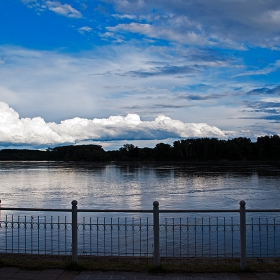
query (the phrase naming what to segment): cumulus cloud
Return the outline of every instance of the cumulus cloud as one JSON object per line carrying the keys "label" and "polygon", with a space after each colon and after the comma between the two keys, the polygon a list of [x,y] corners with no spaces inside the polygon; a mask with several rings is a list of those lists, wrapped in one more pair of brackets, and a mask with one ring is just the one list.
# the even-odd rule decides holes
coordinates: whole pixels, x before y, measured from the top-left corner
{"label": "cumulus cloud", "polygon": [[0,102],[0,143],[23,144],[39,144],[57,143],[61,142],[61,137],[49,128],[49,127],[42,118],[38,117],[30,119],[31,118],[24,118],[20,119],[18,113],[11,108],[4,102]]}
{"label": "cumulus cloud", "polygon": [[0,143],[5,144],[16,145],[20,144],[25,145],[52,145],[68,143],[74,143],[78,141],[88,140],[101,141],[126,140],[161,140],[169,138],[206,137],[225,137],[224,133],[216,127],[207,125],[206,123],[184,123],[178,120],[174,120],[168,117],[162,115],[158,117],[153,121],[142,121],[138,114],[129,114],[125,117],[121,116],[110,116],[109,118],[97,119],[74,118],[65,120],[58,123],[51,122],[49,123],[45,122],[43,118],[39,117],[31,118],[20,118],[18,113],[7,104],[0,101]]}
{"label": "cumulus cloud", "polygon": [[82,16],[81,12],[80,12],[72,7],[71,5],[67,4],[61,4],[60,2],[54,1],[46,1],[45,5],[46,4],[48,8],[48,9],[60,15],[61,15],[72,18],[81,18]]}

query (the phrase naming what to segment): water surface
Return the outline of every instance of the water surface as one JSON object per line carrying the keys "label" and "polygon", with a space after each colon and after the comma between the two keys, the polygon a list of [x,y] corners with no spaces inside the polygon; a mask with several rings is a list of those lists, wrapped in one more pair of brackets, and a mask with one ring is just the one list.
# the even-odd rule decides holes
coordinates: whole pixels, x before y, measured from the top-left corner
{"label": "water surface", "polygon": [[76,163],[54,162],[0,162],[0,197],[3,207],[71,208],[71,200],[77,200],[79,208],[94,209],[151,209],[153,201],[158,200],[162,209],[236,209],[240,200],[245,200],[248,208],[260,208],[264,209],[279,208],[280,188],[280,166],[275,163],[248,163],[244,162],[204,163],[182,163],[178,164],[164,163],[120,163],[116,162],[106,163]]}

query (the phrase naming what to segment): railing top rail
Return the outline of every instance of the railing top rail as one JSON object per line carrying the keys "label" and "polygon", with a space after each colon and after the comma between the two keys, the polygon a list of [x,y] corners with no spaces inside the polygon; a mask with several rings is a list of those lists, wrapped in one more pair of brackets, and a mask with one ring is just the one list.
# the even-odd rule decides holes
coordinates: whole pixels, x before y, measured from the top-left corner
{"label": "railing top rail", "polygon": [[[216,210],[218,209],[212,210],[214,209],[206,210],[207,209],[200,210],[202,209],[194,210],[195,209],[189,210],[160,210],[159,208],[159,213],[202,213],[221,212],[219,213],[226,212],[239,212],[241,211],[236,209],[234,210]],[[102,212],[106,213],[110,212],[114,212],[133,213],[153,213],[153,210],[130,210],[118,209],[120,210],[112,209],[78,209],[77,212]]]}
{"label": "railing top rail", "polygon": [[133,210],[129,209],[131,210],[125,209],[78,209],[77,212],[96,212],[100,213],[101,212],[106,213],[110,212],[118,213],[122,212],[120,213],[153,213],[153,210]]}
{"label": "railing top rail", "polygon": [[[64,209],[44,208],[28,208],[8,207],[0,207],[0,210],[5,210],[10,211],[8,210],[15,211],[31,211],[38,212],[42,211],[49,212],[72,212],[72,209]],[[116,212],[131,213],[151,213],[154,211],[152,210],[143,210],[115,209],[77,209],[77,212],[105,212],[103,213],[113,212],[118,213]]]}
{"label": "railing top rail", "polygon": [[[159,209],[159,213],[238,213],[241,211],[238,209],[195,209],[169,210],[165,210]],[[153,210],[149,209],[150,210],[122,209],[79,209],[78,207],[77,212],[86,213],[84,212],[109,213],[153,213]],[[19,211],[50,212],[72,212],[72,209],[66,209],[44,208],[29,208],[9,207],[0,207],[0,210],[13,211]],[[246,209],[247,214],[248,213],[258,212],[269,213],[279,213],[280,209]]]}
{"label": "railing top rail", "polygon": [[238,209],[233,210],[227,209],[220,209],[222,210],[214,209],[192,209],[190,210],[159,210],[160,213],[224,213],[231,212],[229,213],[236,212],[240,212],[240,210]]}
{"label": "railing top rail", "polygon": [[6,210],[10,211],[8,210],[17,211],[32,211],[37,212],[41,211],[50,212],[70,212],[73,210],[69,209],[63,209],[47,208],[26,208],[10,207],[0,207],[0,210]]}
{"label": "railing top rail", "polygon": [[[181,209],[169,210],[167,209],[163,210],[159,209],[159,213],[238,213],[241,211],[238,209],[185,209],[179,210]],[[106,213],[111,212],[135,213],[153,213],[153,210],[142,210],[122,209],[77,209],[77,212],[102,212]],[[246,209],[246,212],[280,212],[280,209]]]}
{"label": "railing top rail", "polygon": [[[201,209],[195,210],[197,209],[194,209],[190,210],[159,210],[160,213],[228,213],[238,213],[241,211],[238,209],[233,209],[235,210],[229,209],[208,209]],[[246,212],[280,212],[280,209],[246,209]]]}
{"label": "railing top rail", "polygon": [[246,212],[280,212],[280,209],[246,209]]}

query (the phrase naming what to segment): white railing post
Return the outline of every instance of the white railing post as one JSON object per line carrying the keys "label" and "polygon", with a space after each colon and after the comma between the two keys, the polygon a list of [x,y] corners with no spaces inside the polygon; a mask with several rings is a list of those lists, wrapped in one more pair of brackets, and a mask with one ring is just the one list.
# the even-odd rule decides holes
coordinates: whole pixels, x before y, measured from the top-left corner
{"label": "white railing post", "polygon": [[75,200],[73,200],[72,203],[72,262],[77,263],[78,261],[78,237],[77,233],[78,229],[77,222],[77,206],[78,202]]}
{"label": "white railing post", "polygon": [[241,270],[245,270],[246,268],[246,210],[245,205],[247,204],[243,200],[239,202],[240,208],[240,268]]}
{"label": "white railing post", "polygon": [[154,240],[154,265],[156,266],[160,266],[160,251],[159,232],[159,203],[158,201],[154,201],[153,204],[153,222]]}

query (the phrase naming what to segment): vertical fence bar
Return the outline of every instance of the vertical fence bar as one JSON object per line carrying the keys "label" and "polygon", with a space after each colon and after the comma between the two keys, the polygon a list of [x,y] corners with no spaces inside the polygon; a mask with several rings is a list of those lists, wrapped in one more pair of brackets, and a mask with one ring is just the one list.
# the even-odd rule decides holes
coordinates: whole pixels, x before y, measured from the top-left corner
{"label": "vertical fence bar", "polygon": [[128,244],[127,239],[127,218],[125,218],[125,253],[126,251],[125,255],[127,256],[127,248]]}
{"label": "vertical fence bar", "polygon": [[276,247],[276,237],[275,239],[276,235],[276,231],[275,220],[275,216],[273,219],[273,238],[274,252],[273,257],[277,256],[276,255],[276,249],[275,251]]}
{"label": "vertical fence bar", "polygon": [[50,221],[51,227],[51,241],[50,239],[51,243],[51,254],[53,254],[53,239],[54,241],[53,236],[53,229],[54,231],[53,222],[53,216],[51,216],[51,223]]}
{"label": "vertical fence bar", "polygon": [[90,217],[90,256],[92,253],[92,217]]}
{"label": "vertical fence bar", "polygon": [[119,222],[120,218],[118,216],[118,234],[117,232],[118,237],[117,235],[118,241],[118,256],[120,256],[120,231],[121,229],[120,224],[120,220]]}
{"label": "vertical fence bar", "polygon": [[153,203],[153,220],[154,238],[154,265],[156,266],[160,266],[160,250],[159,233],[159,202],[155,201]]}
{"label": "vertical fence bar", "polygon": [[64,240],[65,241],[64,244],[65,242],[64,247],[64,251],[66,255],[67,249],[67,219],[65,215],[65,219],[64,226],[65,224],[64,229],[65,233]]}
{"label": "vertical fence bar", "polygon": [[231,247],[231,253],[232,251],[231,255],[232,259],[234,255],[234,247],[235,249],[234,242],[234,228],[233,221],[233,217],[231,217],[231,244],[232,242]]}
{"label": "vertical fence bar", "polygon": [[241,270],[245,270],[246,268],[246,210],[245,205],[247,204],[243,200],[239,202],[240,208],[240,268]]}
{"label": "vertical fence bar", "polygon": [[45,256],[47,252],[47,223],[46,216],[44,216],[44,234],[45,248]]}
{"label": "vertical fence bar", "polygon": [[26,253],[27,248],[26,250],[27,242],[27,237],[26,232],[27,228],[27,224],[26,215],[24,218],[24,232],[25,230],[24,236],[25,234],[24,239],[24,244],[25,248],[24,253]]}
{"label": "vertical fence bar", "polygon": [[78,255],[77,257],[78,249],[78,237],[77,230],[78,232],[77,219],[77,206],[78,202],[75,200],[73,200],[72,203],[72,262],[77,263],[78,261]]}
{"label": "vertical fence bar", "polygon": [[165,218],[165,227],[164,225],[165,229],[165,257],[167,257],[168,251],[168,220],[169,219]]}
{"label": "vertical fence bar", "polygon": [[97,217],[96,222],[96,236],[97,234],[96,239],[96,243],[97,257],[99,254],[99,217]]}
{"label": "vertical fence bar", "polygon": [[268,242],[269,236],[269,231],[268,218],[266,218],[266,256],[268,259],[269,253],[268,249],[269,245],[269,240]]}
{"label": "vertical fence bar", "polygon": [[83,228],[82,226],[83,234],[82,232],[83,240],[83,247],[82,254],[85,254],[86,253],[85,238],[85,233],[86,227],[85,223],[86,225],[85,217],[83,217]]}
{"label": "vertical fence bar", "polygon": [[58,216],[57,227],[57,231],[58,245],[57,243],[58,250],[58,254],[60,254],[60,216]]}
{"label": "vertical fence bar", "polygon": [[146,251],[147,249],[146,253],[147,259],[149,255],[149,221],[147,216],[146,221],[146,226],[147,230],[146,235],[147,242]]}
{"label": "vertical fence bar", "polygon": [[134,221],[134,216],[132,219],[132,255],[134,258],[134,252],[135,246],[134,242],[135,244],[135,236]]}
{"label": "vertical fence bar", "polygon": [[174,250],[175,244],[175,227],[174,218],[172,218],[173,223],[172,228],[172,242],[173,246],[171,247],[173,247],[173,251],[172,256],[174,259],[175,255],[175,248]]}
{"label": "vertical fence bar", "polygon": [[251,233],[252,231],[251,236],[251,252],[252,250],[251,255],[251,257],[255,258],[253,257],[255,257],[254,250],[254,243],[255,245],[254,240],[254,221],[252,217],[251,220]]}
{"label": "vertical fence bar", "polygon": [[182,256],[182,227],[181,218],[179,219],[180,223],[179,226],[180,230],[179,234],[180,232],[180,236],[179,239],[180,237],[179,241],[180,243],[179,244],[180,248],[179,246],[180,254],[180,259]]}
{"label": "vertical fence bar", "polygon": [[20,253],[20,216],[18,216],[18,253]]}
{"label": "vertical fence bar", "polygon": [[110,241],[111,245],[111,256],[113,256],[113,218],[111,217],[110,232],[111,233],[110,236],[111,240],[110,238],[111,243]]}
{"label": "vertical fence bar", "polygon": [[204,220],[202,216],[201,223],[201,251],[202,251],[201,253],[203,259],[204,256]]}
{"label": "vertical fence bar", "polygon": [[31,216],[30,219],[30,228],[31,226],[30,230],[31,238],[30,237],[31,243],[31,254],[33,254],[33,227],[34,229],[33,222],[33,216]]}
{"label": "vertical fence bar", "polygon": [[40,222],[39,215],[37,219],[38,226],[37,230],[38,228],[38,233],[37,240],[38,238],[37,242],[38,246],[38,251],[37,252],[39,255],[40,249],[40,231],[39,233],[40,229]]}
{"label": "vertical fence bar", "polygon": [[139,237],[140,241],[140,254],[139,254],[141,258],[142,256],[142,233],[141,235],[142,229],[142,225],[141,218],[140,216],[139,227],[139,231],[140,239]]}
{"label": "vertical fence bar", "polygon": [[103,221],[103,250],[104,252],[103,254],[105,257],[106,253],[106,219],[104,216]]}
{"label": "vertical fence bar", "polygon": [[14,232],[13,234],[14,230],[14,215],[12,215],[11,228],[11,234],[12,248],[12,252],[13,254],[14,244]]}

